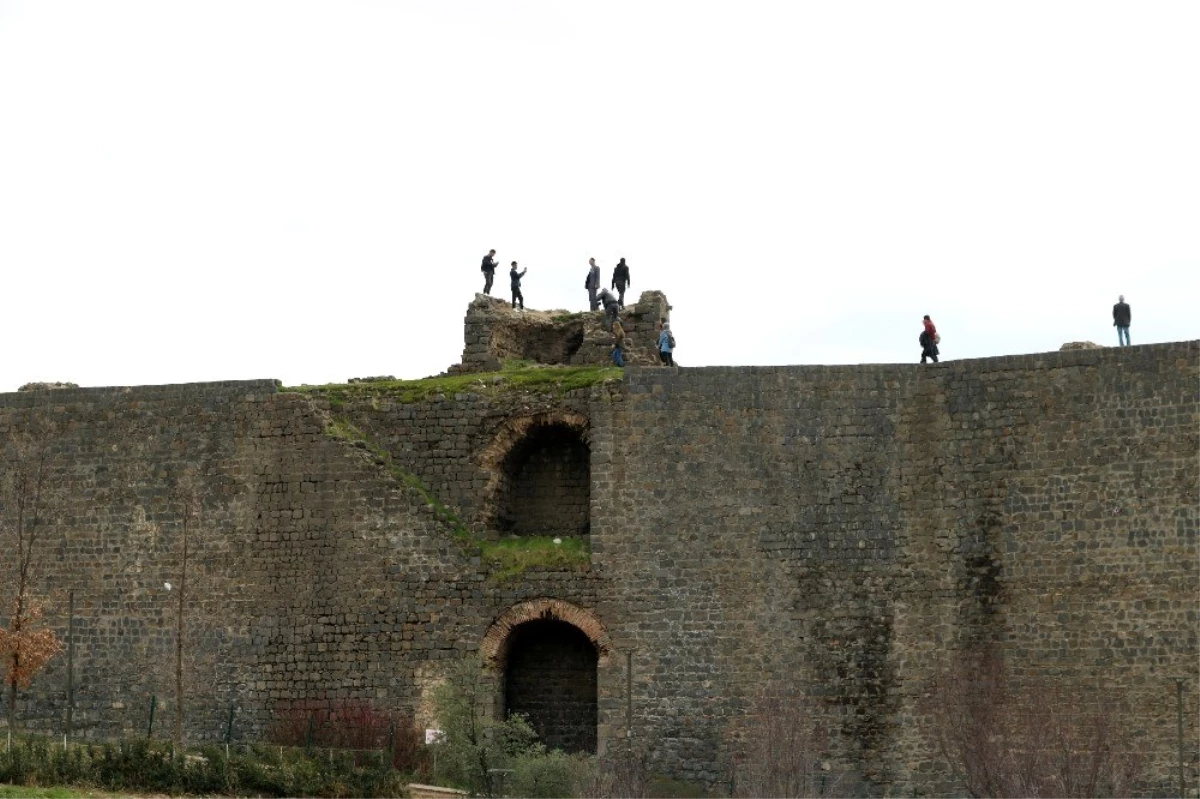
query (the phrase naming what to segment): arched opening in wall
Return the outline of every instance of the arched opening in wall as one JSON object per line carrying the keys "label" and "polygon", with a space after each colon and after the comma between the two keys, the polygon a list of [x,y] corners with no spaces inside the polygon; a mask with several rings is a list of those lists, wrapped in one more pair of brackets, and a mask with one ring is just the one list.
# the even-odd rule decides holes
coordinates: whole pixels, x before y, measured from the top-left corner
{"label": "arched opening in wall", "polygon": [[570,623],[554,619],[539,619],[521,623],[512,630],[505,648],[507,654],[504,671],[504,706],[506,714],[520,713],[525,715],[543,743],[549,748],[559,748],[566,752],[596,753],[597,744],[597,673],[598,651],[585,633]]}
{"label": "arched opening in wall", "polygon": [[499,483],[496,490],[495,526],[499,531],[515,535],[539,535],[572,536],[589,534],[590,512],[590,450],[580,428],[563,422],[531,424],[523,436],[510,448],[500,464]]}

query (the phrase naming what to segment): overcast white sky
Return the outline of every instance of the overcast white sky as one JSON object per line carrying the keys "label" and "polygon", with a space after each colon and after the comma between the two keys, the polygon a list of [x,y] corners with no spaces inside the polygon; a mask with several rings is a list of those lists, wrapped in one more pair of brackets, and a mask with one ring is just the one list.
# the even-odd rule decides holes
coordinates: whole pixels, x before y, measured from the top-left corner
{"label": "overcast white sky", "polygon": [[365,375],[427,376],[459,361],[466,304],[481,287],[480,259],[489,248],[529,269],[524,292],[530,308],[586,308],[586,259],[596,257],[607,280],[622,255],[631,267],[634,295],[647,287],[666,291],[684,365],[916,362],[921,315],[933,315],[948,359],[1051,350],[1076,339],[1115,344],[1110,307],[1123,292],[1132,306],[1134,344],[1200,337],[1200,3],[908,2],[510,2],[502,0],[400,2],[0,0],[0,337],[0,392],[36,379],[114,386],[268,377],[290,384],[332,382]]}

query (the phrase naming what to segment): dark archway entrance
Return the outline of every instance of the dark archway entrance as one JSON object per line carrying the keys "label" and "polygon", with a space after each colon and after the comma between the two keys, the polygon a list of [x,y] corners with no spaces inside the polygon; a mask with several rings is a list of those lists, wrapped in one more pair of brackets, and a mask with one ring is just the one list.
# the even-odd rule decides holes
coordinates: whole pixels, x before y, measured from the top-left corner
{"label": "dark archway entrance", "polygon": [[512,449],[504,460],[497,527],[502,532],[517,535],[545,535],[558,536],[585,535],[589,533],[590,455],[589,449],[579,430],[559,422],[534,426]]}
{"label": "dark archway entrance", "polygon": [[504,699],[506,713],[521,713],[527,716],[543,744],[569,752],[595,753],[597,746],[597,648],[583,631],[568,622],[550,618],[541,618],[522,623],[513,628],[506,643]]}

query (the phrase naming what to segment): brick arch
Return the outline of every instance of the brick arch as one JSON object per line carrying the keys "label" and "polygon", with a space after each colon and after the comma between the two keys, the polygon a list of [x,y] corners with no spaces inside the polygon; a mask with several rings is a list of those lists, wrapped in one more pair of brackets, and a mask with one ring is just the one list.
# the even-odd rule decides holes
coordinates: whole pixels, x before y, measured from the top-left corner
{"label": "brick arch", "polygon": [[548,411],[508,419],[479,455],[479,462],[487,476],[479,518],[490,527],[495,527],[504,505],[504,492],[508,477],[506,473],[507,461],[524,441],[541,428],[557,426],[566,428],[578,434],[581,442],[590,449],[590,427],[588,417],[582,414],[564,411]]}
{"label": "brick arch", "polygon": [[562,600],[542,598],[520,603],[507,610],[491,624],[480,644],[480,653],[489,665],[503,667],[506,660],[512,631],[521,624],[536,620],[552,620],[565,622],[579,629],[595,646],[599,665],[606,665],[612,646],[611,640],[603,624],[594,612]]}

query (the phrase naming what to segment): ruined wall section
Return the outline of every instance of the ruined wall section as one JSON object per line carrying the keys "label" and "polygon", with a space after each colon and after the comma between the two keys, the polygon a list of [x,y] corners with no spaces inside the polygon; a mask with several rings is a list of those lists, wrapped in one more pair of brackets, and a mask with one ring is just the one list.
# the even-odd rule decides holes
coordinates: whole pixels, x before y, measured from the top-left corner
{"label": "ruined wall section", "polygon": [[[494,620],[516,603],[548,595],[593,608],[601,591],[597,574],[530,570],[518,581],[496,580],[473,547],[436,518],[424,495],[401,482],[375,454],[327,432],[329,416],[304,395],[278,392],[274,381],[122,389],[88,389],[0,396],[0,428],[10,466],[13,438],[34,426],[46,427],[53,482],[63,488],[37,578],[37,592],[51,600],[47,621],[63,636],[66,631],[66,591],[74,590],[76,610],[75,734],[93,738],[145,732],[151,695],[159,699],[156,730],[167,735],[173,724],[175,622],[180,578],[182,504],[176,485],[182,475],[195,475],[204,504],[190,542],[186,639],[187,731],[191,741],[221,737],[229,707],[236,706],[235,737],[259,739],[279,706],[294,701],[365,699],[382,710],[427,711],[429,689],[450,662],[475,649]],[[19,714],[28,729],[60,733],[64,718],[65,658],[57,658],[21,698]]]}
{"label": "ruined wall section", "polygon": [[[613,340],[603,311],[570,312],[559,310],[516,310],[506,301],[478,293],[468,307],[464,323],[464,348],[461,362],[450,367],[449,374],[498,371],[508,360],[525,360],[547,365],[610,365]],[[661,321],[669,321],[670,307],[663,293],[656,291],[641,292],[637,302],[628,305],[619,313],[626,335],[626,362],[635,365],[650,365],[658,362],[657,347],[658,326]]]}

